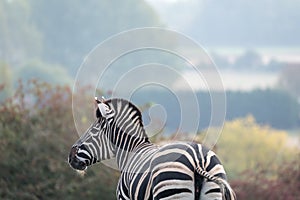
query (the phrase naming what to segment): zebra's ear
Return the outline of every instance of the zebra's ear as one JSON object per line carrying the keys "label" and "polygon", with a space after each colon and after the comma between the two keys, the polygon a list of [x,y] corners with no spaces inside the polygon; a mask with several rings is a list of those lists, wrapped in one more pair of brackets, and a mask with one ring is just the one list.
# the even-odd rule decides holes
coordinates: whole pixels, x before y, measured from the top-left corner
{"label": "zebra's ear", "polygon": [[95,97],[95,104],[98,104],[102,102],[97,98],[99,97]]}
{"label": "zebra's ear", "polygon": [[106,118],[110,118],[114,116],[114,112],[107,103],[106,104],[103,96],[101,101],[96,97],[95,96],[95,101],[97,105],[96,116],[98,118],[102,117]]}

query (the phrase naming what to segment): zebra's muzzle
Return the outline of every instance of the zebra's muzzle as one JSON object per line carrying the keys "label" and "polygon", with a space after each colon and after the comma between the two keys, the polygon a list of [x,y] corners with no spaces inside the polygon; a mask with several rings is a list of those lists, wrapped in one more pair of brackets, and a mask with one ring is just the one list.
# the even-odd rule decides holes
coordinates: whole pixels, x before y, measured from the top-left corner
{"label": "zebra's muzzle", "polygon": [[71,167],[77,170],[85,170],[87,168],[87,164],[83,161],[81,161],[81,160],[77,158],[78,147],[77,146],[73,146],[70,152],[69,156],[68,161]]}

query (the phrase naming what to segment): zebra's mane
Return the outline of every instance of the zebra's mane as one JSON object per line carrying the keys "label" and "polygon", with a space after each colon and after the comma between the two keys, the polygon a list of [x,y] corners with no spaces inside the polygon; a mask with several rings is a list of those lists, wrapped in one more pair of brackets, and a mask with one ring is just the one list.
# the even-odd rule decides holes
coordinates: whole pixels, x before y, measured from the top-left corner
{"label": "zebra's mane", "polygon": [[104,102],[111,106],[112,106],[116,113],[117,116],[118,114],[118,110],[118,106],[121,105],[121,108],[119,108],[121,110],[123,110],[122,107],[129,106],[127,107],[132,110],[136,114],[131,118],[137,118],[137,119],[142,127],[144,126],[143,123],[142,116],[141,112],[138,107],[131,102],[127,100],[119,98],[115,98],[113,99],[109,99]]}

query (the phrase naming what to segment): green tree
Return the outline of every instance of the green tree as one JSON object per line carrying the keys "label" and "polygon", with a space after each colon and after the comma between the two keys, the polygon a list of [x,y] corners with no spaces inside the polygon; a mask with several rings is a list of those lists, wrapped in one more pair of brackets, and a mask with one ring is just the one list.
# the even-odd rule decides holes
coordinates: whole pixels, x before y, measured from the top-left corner
{"label": "green tree", "polygon": [[57,85],[58,84],[62,85],[66,84],[71,85],[72,83],[72,79],[68,73],[65,68],[59,65],[51,65],[38,60],[34,60],[29,62],[20,68],[17,73],[17,78],[26,81],[33,79],[35,79],[49,83]]}
{"label": "green tree", "polygon": [[112,35],[132,28],[150,26],[160,26],[161,24],[155,12],[144,1],[134,0],[119,1],[113,0],[105,0],[101,1],[95,0],[89,0],[85,1],[77,0],[64,0],[66,1],[55,0],[49,1],[45,0],[30,0],[33,15],[32,20],[43,34],[45,51],[42,58],[52,63],[59,63],[68,67],[69,71],[74,74],[86,54],[96,45]]}

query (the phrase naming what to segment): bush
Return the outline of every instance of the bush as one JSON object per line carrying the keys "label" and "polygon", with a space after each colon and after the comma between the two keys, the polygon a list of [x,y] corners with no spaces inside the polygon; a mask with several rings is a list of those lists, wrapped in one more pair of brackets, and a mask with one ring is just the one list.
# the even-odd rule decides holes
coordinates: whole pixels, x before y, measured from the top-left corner
{"label": "bush", "polygon": [[[247,170],[252,170],[256,171],[257,167],[267,167],[272,170],[280,167],[282,163],[288,162],[292,158],[296,156],[296,148],[288,146],[288,134],[283,131],[276,130],[266,126],[262,126],[257,124],[252,116],[247,116],[249,117],[239,119],[225,123],[225,125],[217,147],[221,157],[227,165],[229,171],[233,177],[237,177],[241,173]],[[236,160],[232,160],[233,157]]]}
{"label": "bush", "polygon": [[[275,130],[269,127],[258,125],[252,116],[246,117],[226,122],[221,135],[216,146],[214,147],[223,164],[234,189],[236,191],[238,199],[256,200],[279,199],[277,200],[296,199],[300,194],[299,188],[300,186],[300,171],[299,148],[294,146],[290,146],[287,133],[283,131]],[[198,135],[198,141],[203,141],[203,135]]]}
{"label": "bush", "polygon": [[279,169],[276,172],[275,176],[272,178],[266,178],[266,172],[269,170],[261,168],[256,171],[248,171],[243,174],[242,179],[233,181],[232,185],[235,189],[238,199],[261,200],[273,199],[282,200],[295,200],[299,198],[300,194],[300,167],[300,160],[297,159],[293,161],[288,163],[283,163]]}
{"label": "bush", "polygon": [[[74,124],[71,107],[71,91],[69,87],[64,87],[58,86],[54,87],[47,84],[35,81],[29,81],[25,87],[21,84],[15,95],[11,98],[0,104],[0,161],[0,199],[78,199],[82,198],[91,199],[115,199],[115,190],[117,177],[118,173],[100,165],[94,167],[88,170],[84,177],[78,176],[75,171],[70,168],[67,162],[67,157],[71,146],[78,138]],[[81,92],[81,98],[84,98],[84,92]]]}

